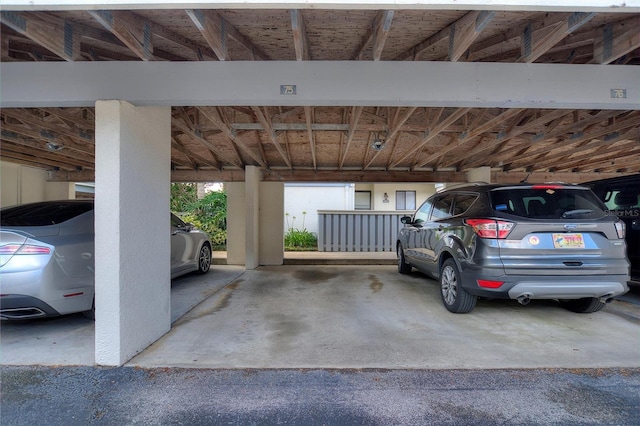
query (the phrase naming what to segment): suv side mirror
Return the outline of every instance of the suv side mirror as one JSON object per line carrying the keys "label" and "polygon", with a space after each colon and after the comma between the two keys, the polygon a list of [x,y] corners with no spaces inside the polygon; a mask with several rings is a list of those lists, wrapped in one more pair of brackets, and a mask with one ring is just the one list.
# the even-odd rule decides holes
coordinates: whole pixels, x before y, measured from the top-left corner
{"label": "suv side mirror", "polygon": [[411,216],[404,216],[400,218],[401,223],[405,224],[411,224],[412,220]]}

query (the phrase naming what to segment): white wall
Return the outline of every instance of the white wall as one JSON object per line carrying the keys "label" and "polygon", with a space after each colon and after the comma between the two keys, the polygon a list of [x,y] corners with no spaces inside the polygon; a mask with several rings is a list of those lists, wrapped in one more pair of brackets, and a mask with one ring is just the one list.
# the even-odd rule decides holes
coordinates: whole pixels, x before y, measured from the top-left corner
{"label": "white wall", "polygon": [[[379,211],[396,211],[396,205],[395,198],[396,196],[396,191],[416,191],[416,209],[426,198],[435,193],[435,184],[429,183],[376,183],[374,184],[355,184],[355,190],[371,191],[372,205],[372,210]],[[384,203],[384,194],[388,193],[388,203]]]}
{"label": "white wall", "polygon": [[75,199],[75,189],[73,183],[61,182],[47,182],[47,172],[43,170],[2,161],[0,163],[1,195],[0,206],[8,206],[32,202],[63,199]]}
{"label": "white wall", "polygon": [[308,183],[304,184],[293,183],[285,184],[284,209],[285,216],[283,219],[285,233],[290,228],[305,230],[314,233],[318,233],[318,210],[352,210],[354,205],[354,184]]}

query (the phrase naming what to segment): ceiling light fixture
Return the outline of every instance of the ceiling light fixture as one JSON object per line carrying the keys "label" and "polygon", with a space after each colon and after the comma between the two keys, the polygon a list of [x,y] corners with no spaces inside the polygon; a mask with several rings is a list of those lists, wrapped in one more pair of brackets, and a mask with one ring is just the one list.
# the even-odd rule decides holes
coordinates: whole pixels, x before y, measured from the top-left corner
{"label": "ceiling light fixture", "polygon": [[51,142],[47,142],[46,144],[46,148],[51,151],[58,151],[62,150],[64,146],[63,145],[59,145]]}
{"label": "ceiling light fixture", "polygon": [[379,152],[380,151],[384,148],[385,142],[385,136],[384,131],[381,135],[381,133],[376,133],[373,141],[371,145],[372,149]]}

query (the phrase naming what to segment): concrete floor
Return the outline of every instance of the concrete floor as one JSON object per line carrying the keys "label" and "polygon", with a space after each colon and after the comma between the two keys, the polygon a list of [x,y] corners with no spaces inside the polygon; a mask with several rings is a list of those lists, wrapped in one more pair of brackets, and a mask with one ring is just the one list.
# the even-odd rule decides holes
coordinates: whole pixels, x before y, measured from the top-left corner
{"label": "concrete floor", "polygon": [[[640,323],[631,316],[620,315],[617,306],[608,305],[602,312],[581,315],[565,311],[552,301],[536,301],[524,307],[513,301],[480,301],[472,314],[452,315],[441,304],[437,283],[416,272],[410,275],[399,275],[393,265],[288,265],[245,270],[236,266],[214,265],[206,276],[191,275],[174,280],[172,288],[172,317],[176,320],[170,332],[125,365],[145,367],[258,368],[311,368],[456,369],[640,367]],[[51,320],[1,324],[0,343],[0,365],[94,365],[93,324],[78,314]]]}

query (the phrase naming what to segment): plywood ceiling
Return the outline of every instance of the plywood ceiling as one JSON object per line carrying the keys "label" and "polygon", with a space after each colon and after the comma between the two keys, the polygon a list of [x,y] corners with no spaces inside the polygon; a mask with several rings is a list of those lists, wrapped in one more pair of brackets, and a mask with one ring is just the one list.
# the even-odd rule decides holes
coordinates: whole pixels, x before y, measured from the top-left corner
{"label": "plywood ceiling", "polygon": [[[491,166],[497,181],[513,181],[531,172],[539,176],[561,176],[563,180],[578,181],[605,176],[640,172],[640,111],[467,108],[361,107],[268,107],[249,105],[242,107],[173,107],[172,112],[172,168],[174,181],[242,180],[245,165],[262,167],[266,180],[311,181],[461,181],[470,168]],[[569,13],[427,10],[140,10],[28,12],[1,11],[1,61],[359,61],[457,61],[640,65],[640,15],[616,13]],[[90,108],[24,108],[0,110],[2,128],[0,154],[3,160],[50,170],[52,180],[94,180],[94,110]]]}

